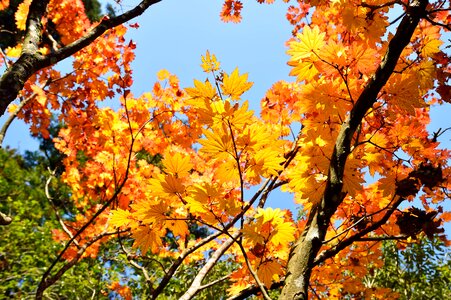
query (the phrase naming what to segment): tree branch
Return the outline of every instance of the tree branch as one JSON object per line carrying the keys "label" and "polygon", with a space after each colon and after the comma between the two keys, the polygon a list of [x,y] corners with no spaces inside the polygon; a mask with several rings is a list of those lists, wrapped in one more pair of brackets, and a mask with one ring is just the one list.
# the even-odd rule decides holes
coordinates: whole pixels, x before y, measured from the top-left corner
{"label": "tree branch", "polygon": [[384,224],[385,224],[390,217],[393,213],[404,200],[401,196],[395,196],[397,198],[393,205],[389,208],[381,219],[364,229],[352,236],[344,240],[336,245],[332,248],[324,251],[314,260],[313,265],[316,266],[324,261],[329,258],[335,255],[345,248],[349,246],[353,243],[358,240],[363,241],[365,235],[377,229]]}
{"label": "tree branch", "polygon": [[[243,300],[253,295],[255,295],[260,292],[260,288],[256,285],[252,285],[242,290],[237,294],[226,299],[229,300]],[[278,282],[274,282],[268,289],[268,290],[272,290],[277,289],[283,286],[285,282],[283,281],[285,280],[282,280]]]}
{"label": "tree branch", "polygon": [[0,213],[0,225],[8,225],[12,222],[12,218],[9,216],[1,212]]}
{"label": "tree branch", "polygon": [[171,267],[167,270],[165,270],[165,275],[162,279],[158,287],[154,291],[150,299],[156,299],[169,282],[173,275],[186,257],[190,254],[198,249],[204,245],[217,238],[222,234],[222,232],[218,232],[208,236],[197,243],[191,247],[184,250],[176,260],[172,263]]}
{"label": "tree branch", "polygon": [[308,299],[308,288],[311,272],[316,262],[315,258],[322,245],[331,218],[347,194],[343,190],[343,178],[346,160],[350,154],[352,139],[357,129],[367,112],[377,100],[377,96],[393,72],[403,49],[407,46],[420,20],[426,13],[427,0],[412,0],[395,34],[389,43],[384,57],[374,74],[369,80],[357,100],[349,115],[342,125],[336,141],[331,159],[325,191],[320,202],[312,208],[306,227],[303,234],[294,245],[289,259],[286,283],[280,299]]}
{"label": "tree branch", "polygon": [[178,299],[183,300],[188,300],[193,298],[200,290],[201,285],[202,281],[210,270],[213,268],[216,263],[220,258],[228,249],[235,241],[241,234],[238,230],[216,250],[207,262],[201,269],[194,279],[191,285],[187,291]]}
{"label": "tree branch", "polygon": [[108,30],[124,23],[140,15],[152,5],[162,0],[144,0],[138,5],[132,9],[116,17],[110,19],[105,18],[95,27],[83,37],[64,47],[56,51],[45,56],[38,52],[38,47],[41,39],[42,29],[41,18],[44,16],[49,0],[42,1],[34,0],[30,6],[27,22],[27,32],[22,49],[22,53],[18,60],[4,73],[0,80],[0,116],[4,114],[8,105],[17,98],[18,94],[23,87],[25,83],[33,74],[42,69],[50,66],[72,55],[91,44],[95,40]]}

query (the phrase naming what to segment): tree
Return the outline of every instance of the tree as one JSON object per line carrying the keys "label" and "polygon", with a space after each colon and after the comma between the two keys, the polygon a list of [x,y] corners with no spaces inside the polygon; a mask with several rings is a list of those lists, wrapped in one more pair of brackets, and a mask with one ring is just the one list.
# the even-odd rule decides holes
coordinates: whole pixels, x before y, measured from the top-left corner
{"label": "tree", "polygon": [[[58,179],[58,173],[50,174],[46,169],[55,165],[55,161],[61,158],[58,153],[49,148],[48,140],[40,139],[41,151],[28,152],[22,157],[10,149],[4,150],[0,149],[0,184],[0,210],[8,209],[14,220],[11,225],[0,227],[1,238],[0,243],[0,295],[6,298],[27,299],[32,297],[41,278],[43,269],[51,263],[63,246],[52,238],[52,232],[62,224],[74,219],[75,214],[68,198],[68,190]],[[95,257],[88,257],[80,262],[65,275],[64,280],[59,281],[45,292],[46,298],[71,299],[86,299],[90,298],[103,299],[117,295],[141,297],[147,293],[146,279],[138,275],[140,270],[123,248],[131,246],[131,240],[123,238],[120,245],[116,243],[105,243]],[[162,295],[168,299],[174,299],[184,291],[192,278],[195,268],[188,265],[179,270],[183,275],[169,285]],[[213,280],[223,276],[233,265],[225,261],[219,264],[209,277]],[[212,299],[212,295],[225,296],[225,288],[221,291],[205,290],[198,299]],[[150,267],[156,265],[158,256],[142,257],[140,262]],[[205,237],[206,232],[192,227],[191,232],[198,237]],[[167,260],[158,260],[158,264],[168,264]],[[130,282],[123,280],[128,277],[136,277]],[[57,132],[58,126],[53,126],[50,131]],[[161,277],[162,273],[150,276]],[[120,284],[126,283],[130,288]]]}
{"label": "tree", "polygon": [[[253,86],[239,68],[227,73],[212,52],[202,56],[202,67],[208,79],[194,81],[194,87],[181,88],[177,76],[161,70],[151,92],[135,97],[131,91],[134,76],[130,66],[136,44],[126,40],[124,24],[158,1],[143,1],[132,10],[92,25],[80,8],[81,2],[65,7],[65,1],[25,1],[15,15],[16,21],[27,31],[22,46],[5,51],[9,58],[22,49],[17,59],[12,58],[0,82],[1,113],[8,111],[30,123],[32,133],[48,137],[52,110],[61,110],[59,121],[64,124],[54,145],[64,156],[64,170],[60,180],[70,187],[71,200],[78,213],[73,220],[63,221],[67,229],[54,230],[54,237],[65,246],[44,273],[36,292],[38,299],[70,269],[88,257],[96,257],[104,243],[120,244],[125,237],[134,243],[122,247],[145,278],[149,278],[144,258],[154,255],[165,262],[147,283],[149,297],[155,299],[177,280],[187,265],[194,278],[179,299],[190,299],[203,290],[228,280],[228,292],[231,298],[238,299],[257,294],[270,299],[269,291],[282,287],[280,299],[306,299],[309,294],[332,299],[357,294],[383,299],[391,292],[384,288],[365,289],[362,279],[370,267],[381,267],[381,242],[390,239],[413,241],[422,234],[445,238],[440,227],[451,216],[441,204],[449,198],[450,180],[449,151],[439,148],[439,140],[446,129],[431,133],[427,130],[430,106],[449,103],[449,57],[443,44],[443,33],[450,30],[447,1],[412,0],[408,1],[294,1],[287,15],[294,28],[288,51],[295,82],[276,82],[262,100],[260,118],[254,115],[242,95]],[[306,217],[295,221],[289,211],[266,207],[267,198],[277,189],[291,192]],[[48,18],[54,23],[61,41],[53,50],[39,42]],[[241,1],[225,0],[221,16],[224,21],[240,21]],[[224,277],[208,280],[207,273],[225,261],[232,261],[231,269]],[[63,75],[51,66],[70,55],[73,61],[73,71]],[[121,108],[99,107],[98,103],[107,97],[117,99]],[[126,288],[120,281],[112,288],[127,296]],[[192,228],[204,228],[205,237],[193,235]],[[422,204],[421,208],[410,207],[414,198]],[[399,17],[390,23],[387,16],[397,12]],[[19,105],[12,103],[18,96],[23,99]],[[68,17],[60,19],[62,7]]]}
{"label": "tree", "polygon": [[383,249],[384,266],[379,269],[372,270],[373,274],[368,276],[365,281],[368,286],[372,286],[376,285],[388,287],[398,294],[401,299],[446,299],[451,296],[451,292],[449,289],[450,283],[451,260],[443,242],[439,239],[435,238],[431,240],[424,237],[417,243],[408,245],[405,249],[400,250],[395,241],[390,241],[384,242]]}
{"label": "tree", "polygon": [[[1,210],[8,209],[13,217],[13,222],[8,226],[1,226],[0,231],[1,236],[0,245],[0,295],[5,298],[25,299],[31,298],[42,275],[42,271],[54,260],[57,252],[61,250],[61,245],[52,239],[51,231],[58,227],[58,220],[55,216],[54,209],[62,216],[61,204],[57,207],[57,202],[47,198],[46,191],[56,196],[56,189],[62,189],[61,185],[47,179],[47,174],[44,164],[24,159],[12,150],[2,150],[0,152],[0,165],[1,169],[0,180],[1,186],[0,195],[1,199],[0,206]],[[58,296],[59,299],[73,299],[74,293],[81,299],[89,298],[100,289],[108,290],[102,279],[105,269],[96,259],[86,259],[67,274],[65,281],[58,282],[47,291],[46,296],[51,297]],[[31,157],[43,158],[36,153]]]}

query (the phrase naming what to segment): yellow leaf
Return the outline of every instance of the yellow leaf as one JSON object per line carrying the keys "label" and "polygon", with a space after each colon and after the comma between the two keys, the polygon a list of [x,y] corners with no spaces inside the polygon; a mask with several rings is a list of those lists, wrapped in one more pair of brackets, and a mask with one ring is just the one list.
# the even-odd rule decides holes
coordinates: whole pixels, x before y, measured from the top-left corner
{"label": "yellow leaf", "polygon": [[[197,99],[199,98],[211,101],[212,100],[216,97],[216,90],[208,80],[206,80],[204,84],[202,82],[198,80],[194,80],[194,88],[186,88],[185,90],[189,96],[193,99]],[[192,100],[191,102],[188,103],[192,103]]]}
{"label": "yellow leaf", "polygon": [[439,52],[440,51],[439,48],[443,43],[444,42],[438,39],[436,39],[428,40],[430,39],[426,40],[425,44],[421,50],[421,55],[422,53],[423,57],[430,57],[434,54]]}
{"label": "yellow leaf", "polygon": [[263,223],[269,222],[274,220],[275,222],[273,223],[277,223],[278,219],[283,220],[283,216],[285,215],[285,212],[283,212],[278,208],[274,209],[270,207],[265,209],[259,208],[256,215],[255,216],[256,219],[261,218],[263,218]]}
{"label": "yellow leaf", "polygon": [[420,85],[420,86],[424,91],[433,87],[436,74],[436,68],[432,60],[424,60],[426,61],[422,61],[418,67],[418,73],[417,77],[419,81]]}
{"label": "yellow leaf", "polygon": [[32,1],[33,0],[26,0],[20,4],[19,5],[17,10],[15,14],[15,18],[16,24],[17,29],[21,30],[25,30],[26,28],[26,22],[29,10],[29,7]]}
{"label": "yellow leaf", "polygon": [[204,72],[209,73],[209,72],[213,72],[219,70],[220,66],[220,64],[217,60],[215,55],[210,55],[209,51],[207,49],[206,54],[206,55],[201,57],[202,62],[201,66]]}
{"label": "yellow leaf", "polygon": [[286,245],[289,243],[294,241],[294,238],[295,228],[291,222],[284,222],[276,225],[269,239],[269,241],[273,243],[275,245]]}
{"label": "yellow leaf", "polygon": [[184,192],[185,188],[183,184],[181,183],[180,179],[172,175],[168,175],[164,177],[166,178],[165,179],[161,184],[161,185],[166,193],[173,194],[180,194]]}
{"label": "yellow leaf", "polygon": [[223,162],[216,171],[215,174],[218,180],[225,182],[237,180],[239,179],[239,174],[236,163],[234,160],[230,160]]}
{"label": "yellow leaf", "polygon": [[166,215],[169,211],[168,205],[163,201],[160,201],[157,205],[152,205],[147,209],[145,217],[140,220],[148,224],[156,222],[157,223],[162,223],[166,220],[167,216]]}
{"label": "yellow leaf", "polygon": [[16,111],[18,107],[18,105],[16,104],[10,104],[8,107],[8,111],[11,115],[12,114],[16,113]]}
{"label": "yellow leaf", "polygon": [[319,72],[315,65],[314,60],[308,59],[306,59],[300,62],[291,62],[290,60],[289,65],[295,67],[290,71],[289,75],[292,76],[296,76],[298,81],[307,80],[311,80],[314,76],[318,74]]}
{"label": "yellow leaf", "polygon": [[253,244],[264,243],[264,238],[260,233],[259,226],[256,224],[245,224],[243,227],[242,232],[244,237],[250,240]]}
{"label": "yellow leaf", "polygon": [[233,111],[233,115],[230,121],[233,127],[242,128],[244,125],[249,123],[253,121],[252,118],[254,114],[253,110],[248,110],[249,105],[248,101],[244,101],[242,105],[236,109],[237,103],[235,107],[234,105]]}
{"label": "yellow leaf", "polygon": [[113,210],[110,214],[109,225],[113,227],[126,227],[130,224],[131,220],[129,218],[131,217],[131,213],[129,211],[121,209],[116,209],[118,210]]}
{"label": "yellow leaf", "polygon": [[248,74],[239,75],[239,71],[237,67],[230,75],[224,73],[224,76],[222,88],[223,94],[230,96],[232,100],[239,100],[242,94],[248,90],[252,87],[253,83],[247,81],[248,77]]}
{"label": "yellow leaf", "polygon": [[40,105],[44,107],[46,103],[47,99],[45,92],[38,86],[34,84],[30,86],[32,87],[31,88],[36,95],[36,100]]}
{"label": "yellow leaf", "polygon": [[157,78],[160,82],[161,81],[168,79],[170,76],[171,75],[169,71],[165,69],[164,69],[157,71]]}
{"label": "yellow leaf", "polygon": [[357,193],[363,189],[363,184],[365,181],[362,174],[359,169],[360,168],[361,160],[356,158],[350,157],[346,163],[345,168],[343,179],[343,191],[347,192],[351,196],[355,197]]}
{"label": "yellow leaf", "polygon": [[233,149],[232,144],[231,136],[226,132],[222,130],[217,129],[213,131],[205,130],[204,133],[207,139],[202,139],[198,142],[203,146],[200,150],[201,151],[209,154],[214,156],[220,154],[229,153],[231,154]]}
{"label": "yellow leaf", "polygon": [[267,148],[257,151],[253,158],[253,162],[250,167],[247,171],[248,175],[252,177],[256,177],[260,176],[267,177],[273,175],[277,176],[279,170],[283,168],[281,164],[285,159],[279,155],[279,152],[270,148]]}
{"label": "yellow leaf", "polygon": [[288,64],[294,68],[291,70],[290,75],[297,76],[297,80],[299,81],[312,79],[318,73],[318,69],[314,63],[320,59],[316,56],[325,44],[324,38],[326,33],[321,33],[318,27],[312,28],[305,26],[302,33],[297,35],[297,40],[289,42],[289,48],[287,52],[291,57]]}
{"label": "yellow leaf", "polygon": [[132,233],[132,237],[135,239],[133,247],[139,247],[141,250],[143,256],[148,252],[149,248],[153,253],[157,253],[162,245],[162,242],[160,236],[148,226],[142,226]]}
{"label": "yellow leaf", "polygon": [[291,56],[290,61],[299,62],[304,59],[312,56],[313,52],[317,51],[322,48],[325,44],[324,38],[326,33],[321,33],[317,25],[313,29],[307,26],[305,26],[301,34],[297,34],[298,41],[293,41],[289,43],[289,50],[286,52]]}
{"label": "yellow leaf", "polygon": [[174,236],[178,236],[185,237],[189,232],[188,227],[186,221],[182,220],[167,220],[166,223],[167,228],[172,232]]}
{"label": "yellow leaf", "polygon": [[20,44],[12,48],[10,47],[6,48],[5,53],[8,57],[12,57],[16,58],[20,57],[22,49],[22,45]]}
{"label": "yellow leaf", "polygon": [[167,154],[164,158],[162,162],[165,168],[164,171],[168,174],[174,175],[174,176],[179,178],[187,176],[192,169],[194,165],[190,163],[190,158],[187,156],[183,156],[178,152],[173,155]]}

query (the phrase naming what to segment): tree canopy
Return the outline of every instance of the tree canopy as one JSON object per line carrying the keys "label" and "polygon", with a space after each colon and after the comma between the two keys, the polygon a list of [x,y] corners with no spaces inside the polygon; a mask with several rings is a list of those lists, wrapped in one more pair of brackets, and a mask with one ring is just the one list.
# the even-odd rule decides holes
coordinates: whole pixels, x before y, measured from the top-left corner
{"label": "tree canopy", "polygon": [[[276,295],[281,299],[344,298],[386,299],[398,287],[378,285],[369,288],[362,278],[383,265],[383,241],[394,240],[393,247],[404,247],[425,237],[448,243],[442,226],[451,216],[445,201],[449,201],[451,184],[450,151],[439,145],[449,127],[431,133],[428,129],[431,105],[450,105],[449,48],[445,43],[450,28],[449,1],[405,0],[336,1],[322,0],[290,1],[286,17],[293,26],[293,37],[286,43],[293,82],[278,81],[262,96],[259,115],[250,109],[246,94],[253,86],[245,70],[221,65],[219,58],[209,50],[199,55],[204,77],[195,79],[191,87],[182,87],[177,76],[164,69],[157,73],[158,80],[145,94],[133,95],[133,62],[137,45],[127,37],[127,29],[140,27],[133,19],[165,1],[145,0],[120,14],[105,15],[98,20],[88,14],[83,1],[53,0],[24,0],[13,10],[16,30],[22,33],[2,51],[1,65],[5,70],[0,80],[0,114],[10,115],[0,133],[0,143],[14,117],[29,123],[31,133],[47,141],[41,143],[54,159],[47,172],[40,172],[41,184],[54,178],[57,188],[42,195],[38,182],[28,183],[25,178],[39,175],[35,169],[3,168],[22,194],[32,200],[29,208],[8,184],[2,192],[1,221],[5,234],[18,234],[20,239],[28,239],[13,226],[24,226],[31,231],[29,243],[38,243],[40,279],[32,293],[40,300],[64,279],[86,269],[97,274],[114,265],[107,278],[94,274],[92,294],[113,292],[129,300],[139,288],[150,299],[169,294],[185,300],[217,290],[227,292],[221,295],[235,300],[255,295],[268,299]],[[266,205],[275,190],[290,193],[299,209],[299,217],[292,211]],[[225,22],[240,22],[243,4],[236,0],[225,0],[219,17]],[[56,68],[58,62],[70,57],[72,69],[66,72]],[[6,164],[21,161],[11,152],[4,152]],[[0,11],[12,9],[14,1],[0,0]],[[48,244],[35,241],[34,232],[41,232]],[[117,103],[111,107],[101,104],[108,97]],[[53,211],[49,211],[54,199],[61,200]],[[31,220],[49,221],[36,227]],[[59,127],[51,126],[56,112]],[[270,5],[275,0],[256,0]]]}

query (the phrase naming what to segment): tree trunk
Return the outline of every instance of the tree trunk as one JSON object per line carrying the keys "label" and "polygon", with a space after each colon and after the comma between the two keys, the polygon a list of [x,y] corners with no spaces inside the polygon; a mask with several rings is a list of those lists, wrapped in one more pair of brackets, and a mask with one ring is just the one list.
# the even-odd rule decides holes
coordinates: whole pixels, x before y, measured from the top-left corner
{"label": "tree trunk", "polygon": [[337,208],[342,202],[346,195],[342,192],[344,168],[347,158],[350,153],[352,139],[365,114],[377,100],[377,96],[386,83],[393,72],[403,49],[407,46],[421,18],[426,15],[427,0],[412,0],[407,8],[406,14],[403,18],[395,34],[389,43],[384,58],[375,73],[367,83],[345,122],[341,125],[341,129],[336,141],[330,164],[328,178],[325,191],[321,201],[311,210],[307,224],[303,234],[294,245],[288,263],[288,269],[284,287],[279,299],[286,300],[301,300],[308,299],[308,289],[314,260],[317,256],[325,237],[330,220]]}

